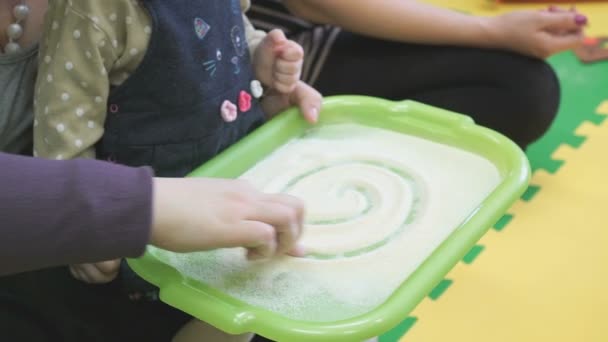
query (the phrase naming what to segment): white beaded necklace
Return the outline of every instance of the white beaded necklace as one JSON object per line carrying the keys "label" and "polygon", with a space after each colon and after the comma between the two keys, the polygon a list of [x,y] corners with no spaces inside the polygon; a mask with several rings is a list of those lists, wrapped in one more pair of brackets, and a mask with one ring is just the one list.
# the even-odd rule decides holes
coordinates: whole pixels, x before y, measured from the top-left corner
{"label": "white beaded necklace", "polygon": [[9,40],[7,44],[4,47],[4,53],[7,54],[17,53],[21,50],[21,46],[17,42],[18,38],[19,40],[23,34],[23,28],[22,24],[30,13],[30,8],[22,1],[13,8],[13,15],[15,19],[15,22],[10,24],[6,29],[6,33]]}

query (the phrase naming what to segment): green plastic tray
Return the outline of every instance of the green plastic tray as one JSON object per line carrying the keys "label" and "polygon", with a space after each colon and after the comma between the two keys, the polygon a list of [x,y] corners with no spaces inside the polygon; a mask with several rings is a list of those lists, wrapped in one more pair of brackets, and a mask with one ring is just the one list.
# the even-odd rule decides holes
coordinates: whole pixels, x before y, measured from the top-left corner
{"label": "green plastic tray", "polygon": [[[410,101],[395,102],[360,96],[341,96],[326,98],[319,125],[345,122],[362,124],[396,131],[466,150],[485,158],[494,164],[500,172],[502,181],[477,209],[470,214],[467,220],[458,227],[392,295],[385,303],[368,313],[352,319],[326,323],[321,323],[293,320],[267,310],[249,305],[202,283],[184,277],[174,269],[157,259],[149,253],[138,259],[129,260],[130,265],[140,276],[159,287],[161,300],[197,318],[205,321],[229,333],[253,332],[277,341],[293,342],[304,341],[359,341],[382,334],[400,323],[484,234],[508,209],[526,189],[530,175],[529,164],[523,152],[512,142],[498,133],[476,125],[469,117]],[[192,173],[193,177],[213,177],[236,178],[276,149],[295,137],[302,135],[310,126],[300,116],[296,109],[291,109],[272,120],[262,127]]]}

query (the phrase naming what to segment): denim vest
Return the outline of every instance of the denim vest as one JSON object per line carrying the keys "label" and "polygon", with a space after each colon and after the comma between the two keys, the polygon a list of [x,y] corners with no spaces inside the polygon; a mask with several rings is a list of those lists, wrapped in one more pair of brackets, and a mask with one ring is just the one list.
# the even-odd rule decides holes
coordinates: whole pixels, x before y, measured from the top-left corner
{"label": "denim vest", "polygon": [[108,111],[104,135],[96,147],[98,158],[110,160],[130,166],[152,166],[157,176],[172,177],[182,177],[240,139],[263,123],[264,115],[257,100],[252,94],[252,84],[254,78],[239,0],[209,0],[199,1],[177,0],[142,0],[153,21],[150,44],[141,65],[123,84],[111,90],[108,102]]}

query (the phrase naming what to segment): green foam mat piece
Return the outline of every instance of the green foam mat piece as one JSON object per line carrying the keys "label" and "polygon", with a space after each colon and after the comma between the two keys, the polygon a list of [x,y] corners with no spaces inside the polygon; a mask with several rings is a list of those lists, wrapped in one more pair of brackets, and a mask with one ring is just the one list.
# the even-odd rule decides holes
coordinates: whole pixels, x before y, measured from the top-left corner
{"label": "green foam mat piece", "polygon": [[485,248],[483,245],[476,245],[463,257],[462,261],[466,264],[472,264]]}
{"label": "green foam mat piece", "polygon": [[435,301],[439,299],[451,285],[453,281],[449,279],[444,279],[429,293],[428,297]]}
{"label": "green foam mat piece", "polygon": [[379,337],[378,342],[393,342],[397,341],[411,329],[417,321],[417,317],[409,317],[397,326],[387,333]]}
{"label": "green foam mat piece", "polygon": [[540,190],[540,187],[535,185],[530,185],[526,191],[521,197],[521,199],[527,202],[531,201],[536,195]]}
{"label": "green foam mat piece", "polygon": [[586,120],[597,124],[602,122],[603,118],[595,113],[596,107],[603,101],[608,98],[608,62],[603,62],[592,64],[582,64],[572,52],[566,52],[550,58],[550,63],[556,71],[560,80],[562,92],[562,99],[558,116],[550,129],[544,137],[529,147],[527,153],[533,170],[544,169],[553,174],[561,165],[561,161],[556,161],[551,158],[552,153],[562,144],[567,144],[576,148],[584,141],[584,137],[577,137],[574,132],[579,125]]}
{"label": "green foam mat piece", "polygon": [[497,231],[502,231],[508,224],[513,219],[513,215],[509,214],[505,214],[494,226],[493,228]]}

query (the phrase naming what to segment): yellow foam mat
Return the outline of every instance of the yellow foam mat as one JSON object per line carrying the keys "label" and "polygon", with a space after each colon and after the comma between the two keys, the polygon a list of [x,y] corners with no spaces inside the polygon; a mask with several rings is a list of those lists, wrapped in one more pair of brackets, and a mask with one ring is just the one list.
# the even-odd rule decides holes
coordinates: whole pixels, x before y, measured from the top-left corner
{"label": "yellow foam mat", "polygon": [[[479,243],[487,247],[471,266],[460,262],[446,278],[453,280],[451,287],[436,301],[425,299],[412,314],[419,319],[400,342],[444,341],[491,342],[559,341],[578,342],[608,342],[608,123],[598,126],[585,122],[576,133],[587,137],[586,142],[577,149],[563,146],[555,152],[554,158],[564,160],[565,164],[555,175],[540,171],[534,174],[532,183],[540,186],[540,191],[528,202],[520,201],[512,208],[513,220],[501,231],[490,230]],[[597,113],[607,112],[608,101],[598,107]]]}
{"label": "yellow foam mat", "polygon": [[[426,2],[467,12],[473,14],[488,16],[495,15],[518,9],[526,8],[531,9],[537,9],[546,8],[549,4],[510,5],[498,4],[492,0],[423,0]],[[608,34],[608,1],[601,3],[577,3],[576,6],[579,12],[586,14],[589,18],[590,24],[587,29],[587,34],[595,36]],[[570,6],[567,3],[562,6]]]}

